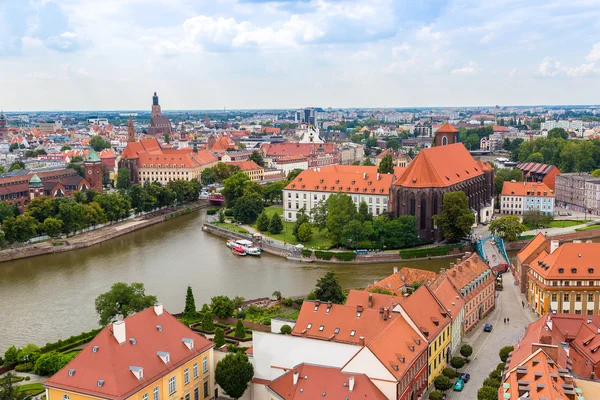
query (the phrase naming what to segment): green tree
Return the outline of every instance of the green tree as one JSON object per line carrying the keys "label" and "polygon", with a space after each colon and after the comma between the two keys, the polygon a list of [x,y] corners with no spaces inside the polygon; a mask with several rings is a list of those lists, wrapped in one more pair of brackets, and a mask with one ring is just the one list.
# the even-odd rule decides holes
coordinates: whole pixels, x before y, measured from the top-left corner
{"label": "green tree", "polygon": [[328,232],[328,236],[334,244],[338,244],[341,242],[343,230],[349,222],[355,218],[357,212],[354,204],[350,196],[342,193],[331,194],[327,200],[327,208],[326,225]]}
{"label": "green tree", "polygon": [[596,169],[592,171],[591,174],[594,177],[600,177],[600,169]]}
{"label": "green tree", "polygon": [[242,308],[243,305],[245,301],[245,298],[241,296],[235,296],[233,300],[232,300],[234,305],[234,309],[237,309],[235,310]]}
{"label": "green tree", "polygon": [[205,168],[201,173],[201,183],[204,185],[209,185],[215,182],[216,180],[216,176],[214,170],[211,168]]}
{"label": "green tree", "polygon": [[249,195],[245,195],[237,199],[233,208],[234,214],[235,219],[246,224],[250,224],[254,223],[262,212],[264,208],[264,204],[261,197],[256,194]]}
{"label": "green tree", "polygon": [[269,225],[269,232],[273,234],[279,234],[283,229],[283,223],[280,216],[276,213],[274,213],[271,218]]}
{"label": "green tree", "polygon": [[93,148],[96,152],[100,152],[104,149],[108,149],[112,147],[111,146],[110,142],[106,140],[99,135],[94,135],[96,136],[93,136],[89,143],[89,146]]}
{"label": "green tree", "polygon": [[300,241],[298,238],[298,230],[300,226],[304,223],[308,223],[310,222],[310,218],[309,217],[305,212],[305,208],[303,207],[297,212],[296,219],[296,220],[294,224],[292,233],[296,240]]}
{"label": "green tree", "polygon": [[67,145],[63,145],[60,150],[62,152],[66,151],[71,150],[71,146]]}
{"label": "green tree", "polygon": [[361,222],[373,220],[373,216],[369,211],[367,203],[364,200],[360,202],[358,210],[358,217]]}
{"label": "green tree", "polygon": [[364,161],[363,162],[363,166],[375,166],[375,165],[370,158],[371,157],[366,157]]}
{"label": "green tree", "polygon": [[460,354],[467,359],[472,355],[473,350],[471,346],[467,344],[463,344],[460,349]]}
{"label": "green tree", "polygon": [[278,182],[271,182],[266,185],[264,192],[264,198],[265,202],[278,203],[282,202],[283,193],[283,189],[287,183],[283,181]]}
{"label": "green tree", "polygon": [[249,361],[247,356],[240,352],[236,352],[238,353],[226,355],[222,360],[217,363],[215,370],[215,380],[227,395],[235,399],[238,399],[243,396],[254,374],[254,370],[252,365]]}
{"label": "green tree", "polygon": [[542,226],[548,226],[553,219],[552,215],[543,212],[539,210],[531,210],[524,213],[522,223],[528,227],[532,227],[536,229]]}
{"label": "green tree", "polygon": [[291,326],[287,325],[283,325],[282,327],[281,325],[280,332],[282,334],[288,334],[288,335],[292,333],[292,329]]}
{"label": "green tree", "polygon": [[363,238],[363,224],[359,220],[355,219],[348,222],[343,229],[342,234],[341,241],[346,244],[351,243],[355,243],[361,241]]}
{"label": "green tree", "polygon": [[122,189],[126,190],[130,187],[131,183],[130,178],[130,173],[129,168],[125,167],[123,167],[118,169],[117,182],[117,189]]}
{"label": "green tree", "polygon": [[266,212],[263,209],[263,211],[259,216],[256,221],[257,228],[260,232],[264,232],[268,231],[269,226],[270,222],[269,218]]}
{"label": "green tree", "polygon": [[231,317],[234,311],[234,305],[232,300],[228,296],[222,295],[220,296],[216,296],[211,298],[211,309],[213,313],[217,316],[222,318],[226,318]]}
{"label": "green tree", "polygon": [[4,220],[2,224],[2,229],[5,235],[6,240],[10,243],[21,242],[25,242],[37,235],[39,223],[35,218],[27,215],[22,215],[15,217],[11,217]]}
{"label": "green tree", "polygon": [[450,379],[455,379],[458,375],[456,371],[451,368],[444,368],[442,372],[442,373]]}
{"label": "green tree", "polygon": [[508,180],[509,182],[513,180],[518,181],[522,181],[523,179],[521,171],[517,169],[502,168],[495,171],[494,188],[494,192],[496,196],[500,195],[502,191],[503,183]]}
{"label": "green tree", "polygon": [[214,321],[214,317],[211,311],[209,310],[204,312],[201,325],[202,330],[209,331],[214,331],[215,329]]}
{"label": "green tree", "polygon": [[309,241],[313,238],[312,237],[313,234],[311,225],[309,222],[305,222],[299,226],[298,231],[297,240],[304,243]]}
{"label": "green tree", "polygon": [[163,138],[164,142],[167,144],[171,143],[170,142],[170,138],[168,133],[164,133]]}
{"label": "green tree", "polygon": [[489,378],[484,379],[483,384],[484,386],[488,386],[493,388],[498,389],[501,383],[500,380],[493,378],[487,377]]}
{"label": "green tree", "polygon": [[317,299],[325,302],[330,301],[337,304],[342,304],[345,299],[343,292],[336,275],[333,271],[329,271],[317,281],[316,286],[314,293]]}
{"label": "green tree", "polygon": [[45,219],[51,217],[55,217],[58,212],[58,206],[61,200],[59,199],[54,199],[44,196],[40,197],[37,197],[31,200],[31,202],[27,205],[26,210],[26,214],[30,216],[35,218],[38,222],[43,223]]}
{"label": "green tree", "polygon": [[13,206],[9,203],[5,201],[1,201],[3,202],[0,202],[0,224],[7,218],[16,216],[15,215],[15,210]]}
{"label": "green tree", "polygon": [[277,290],[273,292],[272,295],[273,298],[278,301],[281,300],[282,296],[281,292],[278,290]]}
{"label": "green tree", "polygon": [[95,198],[95,202],[97,202],[103,210],[108,221],[114,222],[124,218],[128,217],[131,206],[129,200],[120,194],[101,194]]}
{"label": "green tree", "polygon": [[547,137],[548,139],[559,138],[564,139],[568,139],[568,134],[565,129],[561,128],[554,128],[549,131],[548,132]]}
{"label": "green tree", "polygon": [[456,356],[457,357],[452,357],[452,359],[450,361],[451,366],[457,370],[461,368],[466,364],[466,360],[464,358]]}
{"label": "green tree", "polygon": [[411,247],[415,245],[418,239],[417,237],[416,218],[413,216],[401,216],[392,220],[388,220],[383,217],[384,220],[383,231],[379,233],[379,238],[383,240],[385,247],[390,249]]}
{"label": "green tree", "polygon": [[254,150],[249,157],[250,162],[251,161],[253,161],[257,164],[262,167],[264,166],[264,161],[262,155],[256,150]]}
{"label": "green tree", "polygon": [[14,385],[12,377],[16,376],[9,372],[3,378],[0,382],[0,400],[29,400],[34,397],[30,395],[25,391],[19,390],[19,386]]}
{"label": "green tree", "polygon": [[215,327],[213,341],[215,343],[215,347],[218,349],[225,345],[224,331],[223,328],[217,327]]}
{"label": "green tree", "polygon": [[13,345],[6,350],[4,354],[4,364],[7,365],[12,365],[17,363],[18,362],[18,358],[19,350]]}
{"label": "green tree", "polygon": [[482,386],[482,387],[478,389],[477,396],[477,400],[497,400],[498,398],[498,390],[492,387],[488,386]]}
{"label": "green tree", "polygon": [[320,200],[311,210],[311,214],[312,222],[313,226],[319,230],[319,231],[323,231],[326,227],[327,208],[327,204],[325,200]]}
{"label": "green tree", "polygon": [[475,133],[471,133],[463,140],[462,141],[465,147],[469,150],[478,150],[480,147],[480,136]]}
{"label": "green tree", "polygon": [[42,227],[42,229],[49,237],[54,238],[59,237],[62,231],[63,225],[63,221],[58,219],[49,217],[44,220]]}
{"label": "green tree", "polygon": [[507,359],[509,354],[514,350],[514,346],[510,345],[509,346],[505,346],[501,348],[499,352],[499,356],[502,362],[506,362]]}
{"label": "green tree", "polygon": [[77,203],[71,200],[60,201],[58,209],[59,209],[58,219],[62,220],[63,226],[63,233],[67,234],[73,233],[85,227],[84,214],[84,205],[80,203]]}
{"label": "green tree", "polygon": [[99,323],[102,327],[119,318],[125,318],[132,314],[143,310],[155,304],[157,300],[156,296],[145,294],[144,283],[133,283],[129,284],[121,282],[114,283],[110,290],[98,296],[95,300],[95,309],[99,316]]}
{"label": "green tree", "polygon": [[245,338],[246,334],[242,320],[243,319],[238,319],[236,324],[235,333],[234,335],[236,338],[243,339]]}
{"label": "green tree", "polygon": [[442,392],[437,390],[433,390],[435,391],[430,392],[428,396],[428,399],[431,400],[443,400],[443,398],[444,396]]}
{"label": "green tree", "polygon": [[527,162],[544,163],[544,157],[542,153],[538,152],[534,152],[527,157]]}
{"label": "green tree", "polygon": [[495,220],[491,222],[489,228],[491,232],[505,240],[510,241],[516,241],[522,232],[524,232],[526,228],[520,221],[519,216],[505,216]]}
{"label": "green tree", "polygon": [[193,293],[192,287],[188,285],[186,293],[185,304],[184,310],[182,316],[185,318],[194,316],[197,314],[196,309],[195,301]]}
{"label": "green tree", "polygon": [[453,385],[449,378],[443,375],[440,375],[434,379],[434,386],[436,390],[444,392],[445,391],[449,390]]}
{"label": "green tree", "polygon": [[11,172],[17,170],[21,170],[25,169],[25,164],[21,161],[14,161],[10,166],[8,171]]}
{"label": "green tree", "polygon": [[378,167],[378,173],[387,174],[393,174],[394,172],[394,165],[393,161],[392,156],[391,154],[386,154],[380,162],[379,166]]}
{"label": "green tree", "polygon": [[450,192],[443,195],[442,213],[439,215],[434,215],[434,221],[442,230],[445,239],[451,242],[455,242],[468,235],[472,226],[475,222],[475,217],[468,204],[468,198],[464,192]]}
{"label": "green tree", "polygon": [[242,172],[238,172],[223,181],[224,187],[221,192],[225,199],[226,205],[230,208],[234,208],[236,200],[244,195],[244,190],[246,183],[250,181],[250,179],[247,175]]}
{"label": "green tree", "polygon": [[287,176],[286,179],[287,182],[290,182],[296,178],[303,170],[301,169],[295,169],[291,171],[290,171]]}

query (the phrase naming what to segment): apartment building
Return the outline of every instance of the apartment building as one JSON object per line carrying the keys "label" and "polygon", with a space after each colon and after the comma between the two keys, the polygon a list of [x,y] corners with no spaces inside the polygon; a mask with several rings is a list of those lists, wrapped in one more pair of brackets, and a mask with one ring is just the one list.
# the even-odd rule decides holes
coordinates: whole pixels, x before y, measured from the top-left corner
{"label": "apartment building", "polygon": [[556,189],[555,193],[557,206],[577,211],[586,211],[591,214],[600,215],[600,178],[594,177],[588,173],[567,173],[556,176]]}
{"label": "apartment building", "polygon": [[264,178],[264,168],[259,165],[255,162],[251,160],[247,160],[245,161],[234,161],[226,162],[227,165],[237,166],[240,170],[242,172],[250,178],[250,180],[257,182],[258,181],[262,181]]}
{"label": "apartment building", "polygon": [[547,215],[554,215],[554,194],[544,183],[524,182],[511,182],[504,182],[501,194],[500,210],[502,214],[511,215],[522,215],[530,211],[539,211]]}

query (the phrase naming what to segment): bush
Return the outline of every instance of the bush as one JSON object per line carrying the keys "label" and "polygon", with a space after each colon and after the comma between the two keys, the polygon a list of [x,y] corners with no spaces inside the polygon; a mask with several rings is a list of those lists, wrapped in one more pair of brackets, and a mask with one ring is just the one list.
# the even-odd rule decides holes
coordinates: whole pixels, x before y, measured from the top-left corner
{"label": "bush", "polygon": [[430,393],[428,397],[429,400],[442,400],[444,396],[442,392],[440,391],[435,390]]}
{"label": "bush", "polygon": [[232,209],[225,209],[224,214],[224,215],[228,217],[232,217],[234,214],[234,210]]}
{"label": "bush", "polygon": [[514,346],[510,345],[512,346],[503,346],[499,352],[499,356],[502,362],[506,362],[509,354],[510,353],[514,350]]}
{"label": "bush", "polygon": [[456,356],[457,357],[452,357],[452,359],[450,361],[451,366],[457,370],[463,367],[465,367],[464,366],[466,362],[464,358]]}
{"label": "bush", "polygon": [[206,212],[207,215],[213,215],[218,214],[216,213],[220,210],[217,208],[210,208],[212,209],[208,209]]}
{"label": "bush", "polygon": [[307,295],[306,300],[316,300],[316,296],[313,290],[312,292],[311,292]]}
{"label": "bush", "polygon": [[441,256],[446,255],[456,248],[462,249],[463,246],[457,245],[455,246],[439,246],[430,248],[420,249],[414,249],[400,250],[400,254],[401,258],[405,259],[418,258],[422,258],[434,256]]}
{"label": "bush", "polygon": [[500,380],[488,377],[483,381],[483,385],[492,387],[496,389],[498,389],[500,385]]}
{"label": "bush", "polygon": [[314,253],[317,259],[330,260],[334,255],[334,253],[325,251],[316,250]]}
{"label": "bush", "polygon": [[309,258],[311,257],[313,253],[312,250],[305,249],[301,249],[303,250],[301,251],[303,256]]}
{"label": "bush", "polygon": [[236,313],[236,318],[239,319],[245,319],[246,317],[246,312],[243,310],[241,310]]}
{"label": "bush", "polygon": [[246,334],[243,323],[241,319],[238,319],[236,324],[235,333],[235,337],[240,339],[244,339],[246,335]]}
{"label": "bush", "polygon": [[283,325],[280,329],[280,333],[283,334],[291,334],[292,330],[291,326],[287,325]]}
{"label": "bush", "polygon": [[503,372],[505,368],[506,364],[507,363],[502,362],[497,365],[496,370],[501,371],[499,372]]}
{"label": "bush", "polygon": [[441,375],[436,378],[435,377],[434,383],[435,389],[443,392],[444,391],[449,390],[453,385],[449,378],[447,376]]}
{"label": "bush", "polygon": [[32,363],[22,363],[24,364],[19,364],[15,367],[15,371],[18,372],[28,372],[32,371],[34,367]]}
{"label": "bush", "polygon": [[355,259],[356,257],[356,253],[354,252],[337,252],[335,253],[334,253],[337,260],[342,261],[351,261]]}
{"label": "bush", "polygon": [[37,360],[35,364],[34,371],[37,375],[50,376],[54,374],[64,367],[75,355],[66,355],[53,351],[44,354]]}
{"label": "bush", "polygon": [[450,379],[454,379],[459,375],[451,368],[445,368],[442,372],[442,374],[446,376]]}
{"label": "bush", "polygon": [[497,370],[492,370],[494,371],[490,372],[489,377],[490,378],[498,380],[502,379],[501,378],[502,372],[501,372]]}
{"label": "bush", "polygon": [[493,388],[494,387],[486,386],[482,386],[482,387],[478,389],[477,396],[477,400],[497,400],[498,396],[498,390]]}
{"label": "bush", "polygon": [[281,304],[284,306],[288,307],[292,307],[293,301],[291,298],[286,298],[282,300],[281,299]]}
{"label": "bush", "polygon": [[25,381],[29,381],[31,379],[30,376],[26,376],[24,379]]}

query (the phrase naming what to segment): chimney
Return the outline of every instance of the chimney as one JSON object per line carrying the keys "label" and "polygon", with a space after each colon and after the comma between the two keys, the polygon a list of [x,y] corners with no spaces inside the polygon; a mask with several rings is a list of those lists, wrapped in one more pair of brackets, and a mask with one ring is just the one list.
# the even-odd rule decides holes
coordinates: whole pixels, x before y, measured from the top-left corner
{"label": "chimney", "polygon": [[163,311],[163,305],[160,303],[155,303],[154,307],[154,311],[157,316],[158,316],[162,315]]}
{"label": "chimney", "polygon": [[122,344],[126,342],[126,331],[125,322],[124,320],[120,320],[115,322],[114,321],[112,329],[113,335],[119,344]]}
{"label": "chimney", "polygon": [[349,378],[349,384],[348,382],[349,391],[352,392],[354,388],[354,377],[352,376],[350,377]]}
{"label": "chimney", "polygon": [[320,304],[321,303],[320,300],[315,300],[314,304],[318,307]]}
{"label": "chimney", "polygon": [[293,385],[296,386],[298,382],[299,376],[299,372],[297,371],[295,371],[293,375]]}
{"label": "chimney", "polygon": [[393,267],[393,272],[394,274],[398,273],[398,267],[396,266],[397,267]]}
{"label": "chimney", "polygon": [[371,292],[368,297],[368,308],[371,309],[373,305],[373,300]]}
{"label": "chimney", "polygon": [[377,177],[376,178],[378,182],[380,179],[380,173],[377,173]]}
{"label": "chimney", "polygon": [[553,253],[559,246],[559,241],[557,240],[551,240],[550,247],[550,254],[554,254]]}
{"label": "chimney", "polygon": [[367,179],[367,175],[365,171],[363,174],[363,179],[366,180]]}
{"label": "chimney", "polygon": [[357,305],[357,312],[362,312],[363,310],[363,306],[361,305]]}
{"label": "chimney", "polygon": [[365,344],[365,338],[364,336],[360,336],[359,339],[359,345],[364,346]]}
{"label": "chimney", "polygon": [[466,266],[470,268],[471,266],[471,261],[470,260],[466,260]]}
{"label": "chimney", "polygon": [[462,264],[459,263],[457,266],[459,272],[462,272]]}

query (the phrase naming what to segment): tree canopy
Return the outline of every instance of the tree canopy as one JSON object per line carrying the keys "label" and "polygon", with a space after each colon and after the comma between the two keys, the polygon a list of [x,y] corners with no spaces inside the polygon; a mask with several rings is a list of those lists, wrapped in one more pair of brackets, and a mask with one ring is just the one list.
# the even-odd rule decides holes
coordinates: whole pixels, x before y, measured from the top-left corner
{"label": "tree canopy", "polygon": [[89,143],[89,146],[93,148],[96,152],[102,151],[103,149],[107,149],[111,148],[111,146],[110,142],[106,140],[99,135],[94,135],[91,139]]}
{"label": "tree canopy", "polygon": [[222,360],[217,363],[215,370],[215,380],[227,395],[235,399],[242,397],[254,375],[254,370],[246,355],[240,352],[237,352],[233,354],[227,354]]}
{"label": "tree canopy", "polygon": [[520,222],[520,218],[517,216],[505,216],[495,220],[491,222],[489,228],[491,232],[505,240],[510,241],[516,241],[522,232],[526,231],[526,227]]}
{"label": "tree canopy", "polygon": [[388,174],[393,174],[394,172],[394,165],[393,161],[392,156],[391,154],[386,154],[380,162],[379,166],[378,167],[378,171],[379,173]]}
{"label": "tree canopy", "polygon": [[342,193],[337,193],[329,196],[327,200],[327,208],[326,225],[328,232],[328,236],[332,241],[333,243],[338,244],[341,242],[343,230],[350,221],[353,220],[357,212],[356,208],[350,196]]}
{"label": "tree canopy", "polygon": [[344,302],[345,298],[343,292],[336,275],[333,271],[329,271],[317,281],[316,286],[314,293],[317,299],[325,302],[330,301],[333,303],[340,304]]}
{"label": "tree canopy", "polygon": [[95,301],[95,309],[99,316],[99,322],[102,327],[119,318],[125,318],[131,315],[155,304],[157,300],[156,296],[145,294],[144,283],[132,283],[130,284],[119,282],[112,285],[109,291],[98,296]]}
{"label": "tree canopy", "polygon": [[443,195],[442,213],[433,217],[435,222],[441,229],[445,239],[451,242],[455,242],[468,235],[472,226],[475,222],[475,217],[468,204],[468,198],[464,192],[450,192]]}

